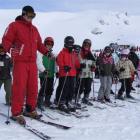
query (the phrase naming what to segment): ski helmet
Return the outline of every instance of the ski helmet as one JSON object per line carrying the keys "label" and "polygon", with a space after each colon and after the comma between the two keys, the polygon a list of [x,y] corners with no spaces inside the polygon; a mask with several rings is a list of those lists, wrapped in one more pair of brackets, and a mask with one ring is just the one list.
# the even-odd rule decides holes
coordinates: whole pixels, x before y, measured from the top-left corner
{"label": "ski helmet", "polygon": [[33,7],[32,7],[28,5],[29,6],[24,6],[22,9],[22,16],[27,15],[31,17],[32,18],[34,18],[36,15],[34,11]]}
{"label": "ski helmet", "polygon": [[79,51],[80,53],[81,47],[80,45],[76,45],[75,43],[74,48],[75,51],[78,55]]}
{"label": "ski helmet", "polygon": [[136,51],[138,49],[134,46],[133,45],[130,49],[130,51]]}
{"label": "ski helmet", "polygon": [[104,53],[110,53],[111,55],[112,51],[111,48],[109,47],[111,46],[106,46],[104,49]]}
{"label": "ski helmet", "polygon": [[73,45],[74,43],[74,38],[71,36],[67,36],[66,38],[65,36],[64,43],[68,48],[69,45]]}
{"label": "ski helmet", "polygon": [[53,47],[54,43],[54,39],[52,37],[48,37],[44,40],[44,44],[45,46],[48,45],[52,45]]}
{"label": "ski helmet", "polygon": [[85,39],[83,42],[82,47],[86,45],[89,45],[87,46],[91,47],[92,43],[90,39]]}

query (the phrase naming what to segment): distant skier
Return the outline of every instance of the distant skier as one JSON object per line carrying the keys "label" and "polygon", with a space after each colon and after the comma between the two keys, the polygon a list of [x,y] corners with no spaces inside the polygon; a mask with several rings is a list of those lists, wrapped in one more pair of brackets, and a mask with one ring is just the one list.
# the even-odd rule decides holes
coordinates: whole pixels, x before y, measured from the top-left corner
{"label": "distant skier", "polygon": [[11,86],[12,82],[11,84],[12,80],[11,75],[10,73],[12,68],[12,61],[11,59],[4,51],[2,44],[0,44],[0,89],[1,87],[4,83],[4,89],[6,93],[5,97],[6,103],[6,105],[10,105],[11,103],[11,98],[10,100],[11,96]]}
{"label": "distant skier", "polygon": [[62,111],[67,112],[71,111],[75,111],[74,107],[71,102],[74,94],[74,82],[76,75],[76,69],[80,67],[80,65],[78,57],[73,49],[74,42],[74,38],[71,36],[66,36],[64,40],[64,47],[60,52],[57,57],[57,62],[59,69],[59,84],[56,91],[56,103],[58,104],[58,108]]}
{"label": "distant skier", "polygon": [[55,58],[52,52],[53,50],[52,51],[54,44],[54,40],[52,37],[48,37],[44,40],[44,44],[47,48],[47,49],[51,51],[51,54],[46,56],[45,55],[41,57],[40,58],[38,54],[37,61],[38,59],[37,63],[38,67],[40,74],[39,72],[40,82],[40,87],[41,85],[38,97],[38,108],[41,108],[39,109],[44,110],[44,107],[42,106],[48,107],[52,104],[50,100],[51,98],[51,94],[52,96],[53,90],[54,76],[56,68],[55,65]]}
{"label": "distant skier", "polygon": [[116,66],[117,69],[119,73],[119,78],[121,83],[121,87],[118,92],[117,98],[123,100],[124,100],[123,95],[122,97],[124,90],[126,94],[126,98],[134,98],[130,95],[131,89],[131,74],[135,72],[135,68],[132,62],[130,62],[132,61],[128,59],[128,55],[129,51],[128,49],[123,49],[125,50],[122,50],[121,54],[121,58],[118,62]]}
{"label": "distant skier", "polygon": [[47,49],[42,43],[40,35],[37,29],[32,23],[33,17],[34,19],[36,15],[33,8],[30,6],[24,6],[22,10],[22,15],[16,19],[16,21],[11,23],[7,28],[3,36],[2,41],[3,46],[5,52],[10,52],[11,49],[11,54],[13,62],[13,78],[12,93],[11,104],[12,118],[16,120],[21,124],[25,124],[26,122],[23,116],[23,112],[25,97],[26,95],[26,104],[24,112],[24,115],[28,116],[32,118],[39,118],[40,116],[37,112],[36,110],[37,96],[38,89],[37,74],[36,56],[37,50],[46,55],[47,55],[48,51]]}

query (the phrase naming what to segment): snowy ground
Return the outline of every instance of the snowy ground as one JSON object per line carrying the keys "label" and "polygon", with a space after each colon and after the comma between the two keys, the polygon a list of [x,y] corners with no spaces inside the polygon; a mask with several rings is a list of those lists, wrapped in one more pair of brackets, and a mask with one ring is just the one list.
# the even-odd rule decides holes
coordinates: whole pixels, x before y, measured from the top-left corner
{"label": "snowy ground", "polygon": [[[122,108],[118,107],[110,107],[105,105],[99,104],[98,105],[102,106],[106,106],[107,108],[103,110],[100,110],[92,107],[88,107],[88,112],[91,116],[88,118],[79,119],[74,117],[74,116],[69,117],[63,116],[54,112],[48,112],[55,116],[59,118],[59,122],[58,120],[57,123],[61,123],[70,126],[74,126],[69,130],[63,130],[56,128],[55,127],[42,124],[33,120],[28,119],[27,122],[28,124],[41,131],[48,135],[52,136],[54,140],[94,140],[92,139],[99,140],[139,140],[140,138],[140,107],[140,103],[131,103],[123,101],[116,101],[121,104],[125,104],[126,105]],[[1,140],[19,140],[17,139],[24,140],[26,139],[31,140],[38,140],[40,139],[25,130],[19,126],[11,122],[10,126],[4,123],[6,119],[0,116],[0,132]],[[3,88],[0,93],[1,97],[0,100],[0,111],[7,113],[7,108],[4,104],[3,106],[4,100],[4,95]],[[137,90],[136,93],[132,93],[133,96],[140,99],[140,91]],[[95,87],[95,91],[98,91],[99,85],[99,81],[98,83],[96,79]],[[49,120],[46,116],[44,119]],[[113,97],[112,95],[112,100],[114,100]],[[91,91],[91,95],[92,97],[92,93]],[[113,87],[114,89],[114,84]],[[93,103],[96,104],[98,103]]]}

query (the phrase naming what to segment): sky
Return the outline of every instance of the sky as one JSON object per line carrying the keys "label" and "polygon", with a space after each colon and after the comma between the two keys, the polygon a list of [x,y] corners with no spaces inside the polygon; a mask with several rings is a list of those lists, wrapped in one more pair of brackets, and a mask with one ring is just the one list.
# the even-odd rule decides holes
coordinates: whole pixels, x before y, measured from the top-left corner
{"label": "sky", "polygon": [[131,13],[136,14],[140,14],[140,9],[139,11],[140,4],[140,0],[4,0],[6,1],[0,0],[0,9],[20,9],[25,5],[30,5],[34,7],[36,11],[62,11],[73,12],[86,10],[90,9],[89,10],[97,9],[98,10],[107,10],[121,11],[126,11],[131,14]]}

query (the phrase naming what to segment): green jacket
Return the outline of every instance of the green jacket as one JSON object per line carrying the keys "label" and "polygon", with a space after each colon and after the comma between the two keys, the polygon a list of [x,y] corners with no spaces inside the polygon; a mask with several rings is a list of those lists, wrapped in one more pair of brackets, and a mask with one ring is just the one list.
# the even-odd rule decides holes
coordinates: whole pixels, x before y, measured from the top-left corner
{"label": "green jacket", "polygon": [[[48,70],[48,74],[47,77],[49,78],[53,78],[54,77],[55,69],[55,58],[52,58],[45,56],[42,57],[42,62],[45,69]],[[45,75],[42,73],[41,74],[40,72],[39,77],[42,77],[47,76]]]}

